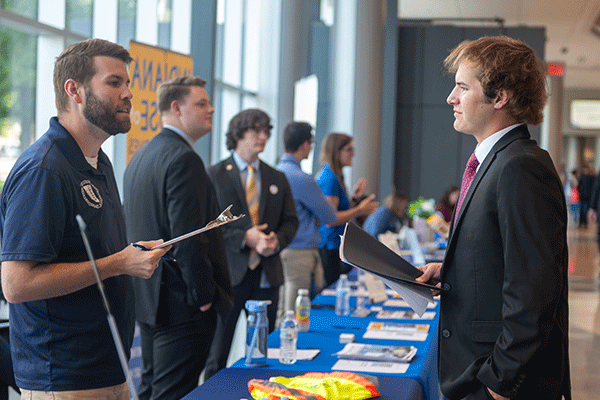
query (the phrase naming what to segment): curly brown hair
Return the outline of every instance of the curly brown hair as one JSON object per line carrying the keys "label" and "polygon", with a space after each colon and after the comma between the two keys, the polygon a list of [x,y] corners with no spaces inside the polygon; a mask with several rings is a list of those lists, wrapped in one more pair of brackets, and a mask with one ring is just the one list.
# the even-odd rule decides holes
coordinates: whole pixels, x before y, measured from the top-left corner
{"label": "curly brown hair", "polygon": [[237,146],[237,142],[244,137],[246,131],[253,129],[266,129],[269,135],[271,131],[272,127],[270,118],[267,113],[259,109],[249,109],[241,111],[230,120],[228,130],[226,134],[226,144],[228,150],[235,150]]}
{"label": "curly brown hair", "polygon": [[507,105],[508,114],[518,122],[523,122],[533,125],[539,125],[543,119],[543,109],[548,97],[547,89],[545,64],[537,58],[532,49],[523,42],[504,36],[485,37],[472,41],[463,41],[450,53],[444,61],[444,65],[450,73],[456,73],[460,64],[466,62],[478,67],[477,77],[483,88],[484,94],[491,100],[495,98],[500,90],[505,90],[509,98]]}

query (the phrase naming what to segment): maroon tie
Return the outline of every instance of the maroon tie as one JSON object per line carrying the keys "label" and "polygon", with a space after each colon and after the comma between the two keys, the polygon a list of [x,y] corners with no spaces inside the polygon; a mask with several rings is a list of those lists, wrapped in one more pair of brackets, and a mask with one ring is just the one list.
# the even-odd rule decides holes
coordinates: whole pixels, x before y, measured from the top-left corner
{"label": "maroon tie", "polygon": [[479,163],[474,152],[469,159],[465,170],[463,175],[460,192],[459,198],[456,207],[455,215],[454,220],[454,226],[456,224],[462,204],[472,182],[477,170]]}

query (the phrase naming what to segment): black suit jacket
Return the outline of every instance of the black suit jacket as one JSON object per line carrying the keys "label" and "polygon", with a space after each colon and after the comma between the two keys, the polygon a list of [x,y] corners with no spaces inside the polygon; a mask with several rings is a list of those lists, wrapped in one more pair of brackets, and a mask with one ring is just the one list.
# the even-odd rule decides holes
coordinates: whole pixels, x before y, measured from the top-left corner
{"label": "black suit jacket", "polygon": [[[216,190],[218,201],[222,208],[233,205],[231,212],[235,215],[244,213],[246,217],[223,226],[223,235],[226,243],[228,263],[233,286],[240,285],[248,269],[248,260],[250,253],[250,248],[242,245],[245,232],[252,227],[245,196],[245,190],[241,182],[239,169],[232,156],[207,169],[209,176]],[[274,231],[278,238],[280,251],[286,247],[293,239],[299,224],[295,206],[290,186],[284,174],[259,160],[259,168],[261,176],[261,187],[259,205],[259,224],[268,223],[268,228],[263,232],[267,233]],[[283,282],[283,270],[279,252],[269,257],[261,257],[261,265],[268,281],[271,286],[280,286]]]}
{"label": "black suit jacket", "polygon": [[[212,185],[209,180],[202,160],[189,144],[175,132],[165,128],[160,133],[134,154],[126,169],[124,179],[124,206],[129,238],[132,242],[161,238],[165,241],[200,228],[219,215],[220,211]],[[169,253],[177,262],[161,260],[152,277],[148,280],[134,277],[134,286],[136,298],[136,320],[154,326],[159,322],[182,322],[199,312],[199,306],[212,302],[217,312],[225,317],[232,305],[232,292],[221,230],[217,228],[175,243]],[[169,301],[161,307],[160,311],[169,315],[159,313],[159,299]]]}
{"label": "black suit jacket", "polygon": [[530,137],[526,126],[522,125],[512,130],[497,142],[481,165],[466,196],[450,238],[440,278],[449,292],[442,293],[439,336],[439,371],[442,391],[448,399],[461,399],[484,385],[496,392],[512,399],[560,399],[561,393],[570,400],[569,360],[568,356],[567,219],[565,199],[561,183],[550,158]]}

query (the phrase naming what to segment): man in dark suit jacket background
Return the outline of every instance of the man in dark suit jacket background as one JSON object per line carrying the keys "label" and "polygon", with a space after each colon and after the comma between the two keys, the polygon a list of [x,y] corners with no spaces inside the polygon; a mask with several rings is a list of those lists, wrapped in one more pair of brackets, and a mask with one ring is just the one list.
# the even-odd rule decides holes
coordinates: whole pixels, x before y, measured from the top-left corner
{"label": "man in dark suit jacket background", "polygon": [[[140,327],[143,365],[141,385],[138,390],[140,399],[179,399],[196,387],[207,358],[216,325],[217,315],[226,316],[232,305],[232,294],[222,233],[218,228],[175,243],[169,253],[176,261],[163,259],[150,280],[134,280],[136,303],[136,318]],[[198,77],[183,77],[164,82],[158,89],[158,107],[163,125],[162,131],[135,153],[125,171],[124,186],[124,203],[129,239],[134,241],[150,234],[168,240],[202,227],[219,215],[220,211],[213,187],[208,178],[203,162],[192,146],[200,138],[211,131],[214,110],[204,87],[206,82]]]}
{"label": "man in dark suit jacket background", "polygon": [[561,182],[550,158],[530,137],[526,123],[537,125],[543,120],[542,110],[547,98],[544,67],[529,47],[521,42],[504,37],[490,37],[460,44],[445,60],[445,65],[455,76],[456,85],[446,101],[453,106],[456,130],[476,137],[478,144],[469,162],[452,222],[449,242],[444,262],[424,266],[421,281],[431,280],[447,290],[441,294],[439,337],[439,373],[442,392],[448,399],[537,399],[558,400],[571,398],[568,349],[567,211]]}
{"label": "man in dark suit jacket background", "polygon": [[[270,332],[274,329],[278,298],[279,287],[283,282],[283,270],[279,252],[291,242],[295,235],[299,223],[291,189],[285,175],[260,160],[258,156],[263,151],[270,136],[271,127],[270,118],[265,112],[257,109],[247,109],[235,115],[230,122],[227,134],[227,148],[232,151],[232,156],[209,168],[208,173],[217,193],[219,204],[224,207],[233,204],[231,211],[234,215],[244,213],[247,217],[223,226],[223,235],[225,240],[234,296],[234,306],[227,321],[219,321],[205,373],[206,379],[227,365],[226,364],[238,317],[248,299],[271,300],[272,304],[267,307]],[[258,203],[247,204],[246,196],[251,175],[254,175]],[[250,206],[256,207],[256,220],[253,224]]]}

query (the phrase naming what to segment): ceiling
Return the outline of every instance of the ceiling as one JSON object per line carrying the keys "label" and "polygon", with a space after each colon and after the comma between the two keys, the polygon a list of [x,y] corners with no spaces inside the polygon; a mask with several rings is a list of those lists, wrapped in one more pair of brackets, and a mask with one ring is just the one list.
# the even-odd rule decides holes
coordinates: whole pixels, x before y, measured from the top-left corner
{"label": "ceiling", "polygon": [[[565,67],[564,83],[566,88],[587,88],[600,89],[600,37],[591,32],[591,28],[594,22],[600,18],[600,0],[504,0],[500,1],[488,0],[398,0],[399,17],[405,19],[430,19],[441,18],[446,19],[497,18],[504,19],[504,26],[517,26],[546,27],[546,61],[563,62]],[[444,23],[474,25],[463,21],[449,22]]]}

